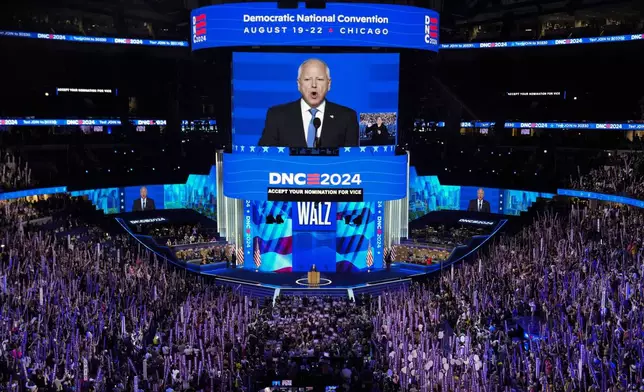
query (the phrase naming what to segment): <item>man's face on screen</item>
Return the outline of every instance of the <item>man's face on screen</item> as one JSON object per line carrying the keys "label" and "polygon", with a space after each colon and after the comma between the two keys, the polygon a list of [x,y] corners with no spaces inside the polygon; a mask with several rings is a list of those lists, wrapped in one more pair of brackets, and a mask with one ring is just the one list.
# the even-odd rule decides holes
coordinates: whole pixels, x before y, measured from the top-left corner
{"label": "man's face on screen", "polygon": [[146,198],[147,196],[147,189],[145,188],[141,188],[140,191],[140,197],[142,198]]}
{"label": "man's face on screen", "polygon": [[483,200],[484,196],[484,191],[482,189],[478,189],[477,192],[477,197],[479,200]]}
{"label": "man's face on screen", "polygon": [[316,107],[324,101],[326,95],[330,88],[331,79],[327,77],[326,68],[324,64],[318,61],[310,61],[303,65],[300,77],[298,80],[298,88],[305,102],[312,107]]}

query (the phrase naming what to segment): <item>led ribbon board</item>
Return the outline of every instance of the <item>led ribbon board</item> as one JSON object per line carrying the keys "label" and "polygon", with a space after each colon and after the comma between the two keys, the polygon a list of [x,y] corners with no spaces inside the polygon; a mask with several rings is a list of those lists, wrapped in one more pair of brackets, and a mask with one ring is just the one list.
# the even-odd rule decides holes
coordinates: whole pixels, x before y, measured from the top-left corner
{"label": "led ribbon board", "polygon": [[463,43],[449,43],[440,45],[440,50],[451,49],[474,49],[497,48],[510,48],[533,47],[558,46],[585,44],[622,42],[644,40],[644,34],[628,34],[630,35],[607,36],[578,38],[540,40],[518,41],[483,42],[475,43],[471,42]]}
{"label": "led ribbon board", "polygon": [[188,47],[188,41],[161,40],[130,38],[101,37],[93,36],[87,36],[67,35],[31,32],[7,31],[0,30],[0,37],[6,37],[25,38],[49,40],[60,41],[84,43],[114,44],[148,46],[171,47]]}
{"label": "led ribbon board", "polygon": [[369,4],[328,3],[325,9],[307,9],[302,2],[297,9],[278,9],[277,2],[227,4],[204,7],[191,11],[191,34],[192,50],[219,47],[261,46],[299,46],[384,47],[418,49],[437,52],[439,47],[439,16],[437,12],[423,8],[399,5]]}

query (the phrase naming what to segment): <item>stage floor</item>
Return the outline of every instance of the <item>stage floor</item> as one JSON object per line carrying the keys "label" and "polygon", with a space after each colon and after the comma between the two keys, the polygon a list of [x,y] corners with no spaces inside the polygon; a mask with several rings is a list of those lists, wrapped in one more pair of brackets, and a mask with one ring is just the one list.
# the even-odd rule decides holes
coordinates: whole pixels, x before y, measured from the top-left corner
{"label": "stage floor", "polygon": [[[320,272],[321,278],[329,279],[331,283],[323,287],[327,288],[353,288],[365,285],[407,279],[415,275],[426,274],[426,271],[415,268],[407,268],[403,265],[395,265],[388,271],[383,269],[370,272],[350,272],[334,273]],[[306,288],[306,286],[296,284],[297,279],[306,278],[306,272],[275,273],[263,272],[241,268],[234,269],[230,268],[220,268],[203,274],[216,276],[220,278],[238,280],[248,283],[253,283],[276,288]]]}

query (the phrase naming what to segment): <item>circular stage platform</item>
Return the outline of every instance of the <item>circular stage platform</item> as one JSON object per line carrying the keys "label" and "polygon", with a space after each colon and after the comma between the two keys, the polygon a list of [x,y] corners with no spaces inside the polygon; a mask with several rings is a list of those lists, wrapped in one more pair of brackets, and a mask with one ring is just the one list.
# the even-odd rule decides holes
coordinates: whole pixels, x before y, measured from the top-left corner
{"label": "circular stage platform", "polygon": [[296,284],[305,287],[319,287],[328,286],[332,284],[332,280],[322,277],[319,278],[319,283],[311,283],[309,282],[309,278],[305,277],[297,280],[296,279]]}

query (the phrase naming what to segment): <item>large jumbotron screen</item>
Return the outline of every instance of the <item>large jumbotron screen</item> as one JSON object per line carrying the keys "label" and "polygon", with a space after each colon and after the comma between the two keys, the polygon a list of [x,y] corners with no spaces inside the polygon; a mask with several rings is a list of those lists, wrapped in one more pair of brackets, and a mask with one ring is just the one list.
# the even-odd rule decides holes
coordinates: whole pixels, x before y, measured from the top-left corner
{"label": "large jumbotron screen", "polygon": [[254,146],[258,144],[264,128],[268,109],[273,106],[297,101],[302,96],[298,90],[298,69],[302,63],[311,58],[320,59],[328,65],[331,82],[327,96],[327,101],[353,109],[357,114],[355,121],[359,122],[360,145],[370,145],[372,136],[368,131],[370,126],[376,124],[379,116],[388,133],[388,144],[395,144],[396,137],[398,106],[399,54],[319,54],[283,53],[250,53],[238,52],[233,54],[232,73],[233,144],[243,146]]}
{"label": "large jumbotron screen", "polygon": [[245,2],[247,3],[214,5],[193,10],[191,14],[192,35],[191,40],[193,50],[217,47],[267,46],[374,47],[407,48],[438,52],[439,42],[439,16],[436,11],[411,6],[384,4],[328,3],[324,9],[305,8],[304,3],[300,3],[298,8],[280,9],[277,2]]}

